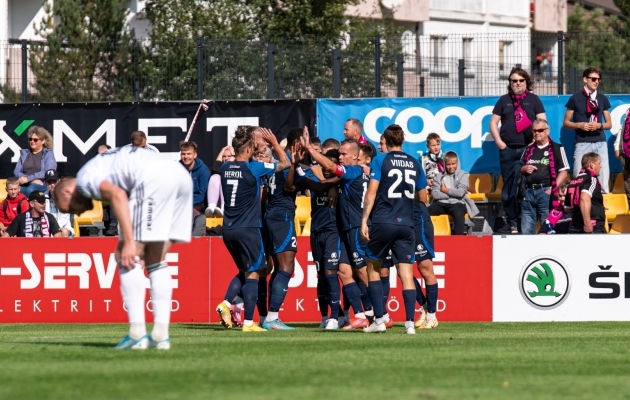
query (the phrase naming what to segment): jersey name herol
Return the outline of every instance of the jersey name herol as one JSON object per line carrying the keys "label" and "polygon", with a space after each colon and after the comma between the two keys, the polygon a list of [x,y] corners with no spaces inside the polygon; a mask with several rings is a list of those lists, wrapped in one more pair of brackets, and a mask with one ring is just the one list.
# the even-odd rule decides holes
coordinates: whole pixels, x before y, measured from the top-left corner
{"label": "jersey name herol", "polygon": [[262,227],[261,218],[260,189],[261,184],[264,177],[273,175],[277,166],[271,163],[264,163],[256,161],[247,162],[241,161],[232,161],[221,164],[221,184],[225,203],[224,208],[223,229],[250,228]]}
{"label": "jersey name herol", "polygon": [[369,179],[368,176],[364,175],[362,167],[357,164],[352,166],[338,166],[335,173],[340,179],[338,204],[338,208],[340,216],[341,230],[344,231],[361,226],[363,207],[363,203]]}
{"label": "jersey name herol", "polygon": [[77,175],[77,188],[85,197],[101,200],[100,184],[104,181],[110,182],[124,190],[129,194],[142,180],[147,171],[151,171],[151,175],[159,177],[159,171],[163,168],[178,168],[177,162],[166,159],[158,153],[140,147],[124,146],[124,147],[112,149],[96,156],[87,162],[79,171]]}
{"label": "jersey name herol", "polygon": [[427,186],[426,176],[416,159],[405,153],[396,151],[378,155],[371,164],[371,180],[380,181],[371,215],[372,223],[385,223],[410,226],[414,226],[414,200],[416,192]]}
{"label": "jersey name herol", "polygon": [[[267,209],[265,218],[287,221],[293,221],[295,216],[295,210],[296,192],[289,192],[284,190],[284,186],[289,170],[285,169],[272,175],[269,179],[266,186],[267,192]],[[289,160],[291,160],[291,155],[287,153],[286,155]]]}

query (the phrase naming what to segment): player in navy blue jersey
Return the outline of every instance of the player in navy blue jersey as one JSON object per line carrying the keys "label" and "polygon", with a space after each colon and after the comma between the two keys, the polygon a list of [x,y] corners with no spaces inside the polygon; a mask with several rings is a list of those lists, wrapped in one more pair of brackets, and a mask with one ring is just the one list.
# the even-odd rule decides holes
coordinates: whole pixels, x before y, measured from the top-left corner
{"label": "player in navy blue jersey", "polygon": [[[243,331],[264,331],[264,329],[253,323],[253,315],[256,305],[258,289],[259,270],[264,267],[264,253],[261,230],[262,226],[260,196],[261,179],[287,169],[290,163],[273,134],[265,128],[238,128],[232,143],[236,156],[235,161],[225,162],[221,167],[221,183],[225,201],[223,225],[223,239],[240,272],[229,285],[224,301],[219,304],[216,309],[221,318],[222,324],[228,329],[232,327],[231,302],[238,293],[242,291],[245,311]],[[260,131],[264,140],[270,143],[279,156],[278,164],[251,161],[255,152],[253,132]]]}
{"label": "player in navy blue jersey", "polygon": [[[290,185],[285,184],[289,170],[283,170],[270,177],[267,186],[267,209],[264,219],[264,230],[267,241],[268,239],[267,249],[273,260],[274,270],[270,278],[268,294],[269,298],[269,308],[267,316],[262,325],[264,329],[294,329],[282,323],[278,314],[286,296],[290,279],[294,272],[295,266],[295,255],[297,251],[297,237],[294,224],[295,216],[295,200],[297,191]],[[303,129],[295,128],[289,131],[287,138],[287,145],[281,154],[291,161],[291,153],[299,151],[300,141]]]}
{"label": "player in navy blue jersey", "polygon": [[426,177],[422,174],[419,162],[411,156],[401,151],[404,140],[404,131],[397,125],[390,125],[384,132],[388,153],[382,154],[375,158],[371,166],[370,181],[365,195],[363,213],[361,224],[361,235],[366,242],[367,266],[370,296],[373,304],[375,319],[363,332],[385,332],[384,308],[380,273],[381,263],[391,248],[393,258],[398,264],[398,273],[402,282],[406,316],[405,328],[407,334],[415,334],[414,319],[416,292],[413,273],[413,265],[415,261],[414,202],[420,202],[422,197],[426,195]]}
{"label": "player in navy blue jersey", "polygon": [[[339,149],[339,165],[334,163],[311,147],[306,134],[302,138],[302,145],[322,168],[331,172],[340,178],[338,204],[337,203],[338,227],[340,232],[341,244],[339,259],[339,276],[342,282],[345,294],[355,313],[355,317],[345,329],[362,328],[368,325],[367,313],[372,312],[370,303],[362,303],[361,296],[361,290],[357,281],[366,287],[367,279],[364,248],[365,244],[361,239],[359,230],[361,221],[363,199],[369,179],[359,164],[359,144],[354,140],[344,140]],[[356,281],[353,273],[359,277]]]}

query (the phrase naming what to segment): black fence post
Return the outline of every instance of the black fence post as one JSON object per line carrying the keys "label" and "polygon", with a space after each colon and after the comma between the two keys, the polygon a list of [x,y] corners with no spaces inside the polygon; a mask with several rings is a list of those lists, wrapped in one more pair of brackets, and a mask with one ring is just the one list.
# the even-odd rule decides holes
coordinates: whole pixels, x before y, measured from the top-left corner
{"label": "black fence post", "polygon": [[458,72],[459,96],[465,96],[465,61],[464,59],[459,59],[458,62]]}
{"label": "black fence post", "polygon": [[557,79],[558,95],[564,94],[563,81],[563,60],[564,52],[563,45],[564,39],[562,30],[557,32],[558,50],[558,54],[557,61],[558,65],[557,70],[558,75]]}
{"label": "black fence post", "polygon": [[27,102],[27,89],[28,91],[27,82],[27,61],[28,53],[27,55],[28,43],[24,38],[21,42],[22,67],[22,101],[23,103]]}
{"label": "black fence post", "polygon": [[139,102],[139,93],[140,85],[139,81],[135,81],[134,86],[134,93],[135,101],[138,102]]}
{"label": "black fence post", "polygon": [[203,100],[203,38],[198,36],[197,41],[197,96],[198,100]]}
{"label": "black fence post", "polygon": [[381,79],[380,66],[381,68],[380,62],[381,56],[380,39],[380,35],[376,34],[375,37],[375,54],[374,52],[375,60],[375,97],[381,97]]}
{"label": "black fence post", "polygon": [[340,98],[340,53],[339,49],[334,49],[333,52],[333,98]]}
{"label": "black fence post", "polygon": [[420,85],[419,83],[420,89],[420,97],[425,97],[425,78],[426,77],[422,76],[420,78]]}
{"label": "black fence post", "polygon": [[267,51],[268,58],[267,59],[268,74],[268,78],[267,99],[271,99],[275,98],[275,69],[274,60],[275,48],[274,44],[269,43]]}
{"label": "black fence post", "polygon": [[575,67],[570,67],[569,70],[569,89],[570,93],[576,93],[578,89],[577,78],[577,72]]}
{"label": "black fence post", "polygon": [[397,65],[397,97],[404,97],[404,77],[403,72],[404,74],[403,67],[404,61],[403,54],[398,54],[396,55]]}

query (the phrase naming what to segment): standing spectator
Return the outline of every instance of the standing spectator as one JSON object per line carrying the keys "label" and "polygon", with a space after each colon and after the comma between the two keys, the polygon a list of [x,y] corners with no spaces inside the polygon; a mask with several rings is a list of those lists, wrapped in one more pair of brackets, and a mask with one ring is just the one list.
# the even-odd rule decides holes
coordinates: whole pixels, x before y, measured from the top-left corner
{"label": "standing spectator", "polygon": [[142,131],[134,131],[131,136],[131,143],[125,146],[129,146],[145,148],[153,151],[159,153],[159,151],[156,147],[152,145],[147,143],[147,139],[146,134]]}
{"label": "standing spectator", "polygon": [[75,233],[73,226],[72,214],[62,212],[57,208],[52,195],[54,188],[59,181],[59,177],[56,170],[48,170],[45,177],[46,185],[48,189],[46,193],[46,198],[45,211],[55,217],[60,228],[62,237],[73,237]]}
{"label": "standing spectator", "polygon": [[565,105],[566,109],[562,127],[576,131],[573,172],[573,176],[577,175],[581,168],[581,161],[584,154],[591,152],[599,154],[601,161],[601,172],[598,178],[605,193],[609,193],[609,169],[608,150],[604,131],[612,128],[612,120],[609,110],[611,106],[608,98],[597,91],[602,77],[601,71],[595,67],[590,67],[583,71],[583,81],[585,85],[581,91],[573,95]]}
{"label": "standing spectator", "polygon": [[572,179],[569,185],[566,200],[566,205],[572,209],[572,219],[571,226],[569,230],[569,234],[582,233],[605,233],[605,209],[603,203],[603,197],[600,183],[597,178],[602,166],[601,157],[593,152],[583,154],[581,162],[582,167],[577,176]]}
{"label": "standing spectator", "polygon": [[630,107],[625,114],[624,120],[617,134],[614,146],[615,155],[619,160],[623,169],[624,189],[630,205],[630,117]]}
{"label": "standing spectator", "polygon": [[43,182],[45,171],[57,168],[57,164],[52,150],[53,146],[52,137],[46,129],[38,126],[32,126],[28,131],[29,149],[22,149],[20,157],[15,167],[14,174],[19,180],[21,187],[20,191],[27,196],[33,191],[37,190],[43,192],[47,189]]}
{"label": "standing spectator", "polygon": [[[518,167],[518,162],[521,158],[526,146],[532,142],[532,120],[537,119],[546,119],[545,109],[538,96],[531,92],[533,85],[529,74],[521,68],[514,68],[510,71],[508,90],[508,94],[501,96],[494,108],[490,123],[490,131],[499,151],[501,172],[504,184],[502,194],[502,203],[509,225],[509,232],[518,234],[517,219],[519,212],[519,206],[517,196],[518,178],[520,174]],[[501,121],[500,131],[498,125]]]}
{"label": "standing spectator", "polygon": [[18,215],[4,232],[1,237],[61,237],[61,232],[55,218],[52,214],[45,212],[45,208],[46,198],[43,192],[39,191],[32,191],[28,198],[30,206],[29,210]]}
{"label": "standing spectator", "polygon": [[[558,208],[558,186],[566,179],[569,166],[563,146],[553,142],[549,137],[549,126],[547,120],[537,119],[533,122],[533,134],[535,142],[527,147],[522,157],[523,165],[521,169],[525,185],[522,207],[521,230],[523,234],[535,234],[536,222],[543,224],[551,208]],[[554,202],[555,207],[551,207]]]}
{"label": "standing spectator", "polygon": [[193,184],[193,207],[201,213],[204,213],[205,209],[205,202],[210,176],[210,171],[203,161],[197,158],[197,144],[194,142],[188,142],[184,141],[180,143],[180,163],[189,171]]}
{"label": "standing spectator", "polygon": [[365,144],[369,141],[362,134],[363,128],[363,124],[358,119],[354,118],[349,118],[344,125],[344,129],[343,133],[346,139],[350,139],[355,140],[360,144]]}
{"label": "standing spectator", "polygon": [[426,156],[422,157],[422,168],[424,169],[429,187],[429,191],[433,184],[433,180],[438,173],[445,173],[444,155],[441,149],[441,139],[438,133],[429,133],[426,140],[426,145],[428,149],[428,152]]}
{"label": "standing spectator", "polygon": [[17,177],[11,177],[7,179],[6,184],[7,198],[3,200],[0,206],[0,235],[8,227],[18,214],[28,211],[29,205],[27,198],[24,194],[20,192],[20,186]]}

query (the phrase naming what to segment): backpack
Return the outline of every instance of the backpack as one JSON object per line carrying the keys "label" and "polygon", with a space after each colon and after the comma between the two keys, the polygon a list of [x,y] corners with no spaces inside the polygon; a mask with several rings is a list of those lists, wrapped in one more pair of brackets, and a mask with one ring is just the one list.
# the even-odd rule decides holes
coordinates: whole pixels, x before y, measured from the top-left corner
{"label": "backpack", "polygon": [[[5,215],[7,215],[8,205],[8,201],[9,200],[5,199],[2,204],[3,206],[3,211]],[[22,201],[19,201],[17,207],[17,214],[21,214],[21,205]]]}

